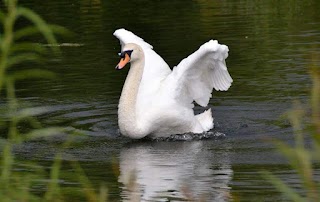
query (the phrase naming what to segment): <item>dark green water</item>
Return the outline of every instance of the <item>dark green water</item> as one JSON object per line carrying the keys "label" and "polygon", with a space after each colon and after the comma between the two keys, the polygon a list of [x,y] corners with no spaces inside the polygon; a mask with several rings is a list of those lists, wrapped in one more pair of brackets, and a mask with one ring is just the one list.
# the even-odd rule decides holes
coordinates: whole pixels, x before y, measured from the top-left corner
{"label": "dark green water", "polygon": [[[110,198],[115,201],[122,201],[133,197],[131,192],[125,187],[125,182],[133,171],[137,172],[138,191],[144,200],[155,201],[182,201],[185,195],[183,190],[187,190],[196,198],[206,197],[207,201],[227,201],[232,198],[242,201],[281,201],[285,199],[259,175],[259,170],[271,170],[294,185],[298,184],[296,177],[284,159],[272,151],[272,146],[264,140],[277,137],[292,142],[291,129],[286,121],[279,120],[279,116],[291,108],[292,101],[298,99],[306,103],[309,91],[310,83],[307,71],[313,54],[320,53],[320,2],[316,0],[304,1],[215,1],[205,0],[183,1],[151,1],[137,0],[133,1],[113,0],[108,1],[96,0],[57,0],[48,2],[30,1],[24,4],[39,13],[49,22],[62,25],[74,32],[76,36],[60,39],[60,43],[70,43],[77,46],[62,46],[63,58],[49,58],[50,62],[45,66],[59,75],[56,80],[27,81],[19,84],[17,93],[21,99],[32,103],[36,106],[47,106],[51,111],[40,118],[45,124],[71,127],[85,132],[88,138],[79,138],[77,145],[65,150],[63,157],[66,163],[73,158],[80,163],[95,187],[105,184],[109,189]],[[214,92],[214,96],[209,103],[215,117],[216,130],[227,134],[227,139],[216,141],[169,142],[134,142],[118,136],[117,115],[117,105],[127,71],[115,71],[114,68],[118,61],[119,41],[111,35],[115,29],[122,27],[132,31],[154,46],[155,51],[163,57],[172,68],[209,39],[217,39],[220,43],[228,45],[230,50],[227,65],[234,82],[228,92]],[[28,142],[17,149],[18,158],[35,160],[49,166],[57,149],[56,140]],[[73,180],[66,177],[72,170],[66,165],[63,169],[61,185],[67,187],[77,187]],[[117,171],[113,168],[114,164],[119,165]],[[203,110],[197,107],[196,112]]]}

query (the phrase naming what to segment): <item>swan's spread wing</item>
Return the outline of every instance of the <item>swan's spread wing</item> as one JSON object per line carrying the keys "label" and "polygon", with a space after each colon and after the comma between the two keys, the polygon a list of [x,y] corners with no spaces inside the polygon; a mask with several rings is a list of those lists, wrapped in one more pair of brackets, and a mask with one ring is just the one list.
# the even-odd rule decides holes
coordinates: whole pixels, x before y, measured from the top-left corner
{"label": "swan's spread wing", "polygon": [[213,88],[218,91],[224,91],[228,90],[231,85],[233,81],[227,69],[226,65],[225,60],[228,56],[228,52],[229,50],[227,46],[219,44],[216,40],[214,41],[212,40],[202,45],[196,52],[195,52],[183,60],[175,67],[170,75],[170,82],[174,88],[172,88],[175,99],[186,104],[190,104],[194,99],[197,103],[202,106],[207,106],[209,99],[213,96],[211,95]]}
{"label": "swan's spread wing", "polygon": [[146,42],[141,38],[137,36],[133,33],[130,31],[126,30],[122,28],[117,30],[116,30],[113,35],[119,39],[122,47],[124,46],[124,44],[130,43],[134,43],[141,46],[143,48],[148,48],[153,49],[152,45],[151,45]]}

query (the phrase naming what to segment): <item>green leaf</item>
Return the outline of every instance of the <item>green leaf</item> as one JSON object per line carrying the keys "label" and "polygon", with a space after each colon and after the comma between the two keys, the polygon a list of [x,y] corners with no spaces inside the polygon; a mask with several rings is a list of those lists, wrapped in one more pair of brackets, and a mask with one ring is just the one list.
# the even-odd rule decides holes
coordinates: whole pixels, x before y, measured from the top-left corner
{"label": "green leaf", "polygon": [[7,64],[7,68],[15,65],[20,64],[24,62],[33,62],[38,63],[42,62],[42,58],[39,54],[31,53],[22,53],[20,54],[15,56],[11,56]]}
{"label": "green leaf", "polygon": [[55,78],[55,74],[52,72],[47,70],[39,69],[31,69],[27,70],[24,70],[16,71],[9,76],[7,76],[11,79],[16,80],[14,81],[21,80],[30,79],[39,78],[43,78],[50,79]]}
{"label": "green leaf", "polygon": [[307,201],[307,200],[298,194],[297,194],[296,190],[293,189],[287,185],[280,179],[269,172],[265,171],[262,171],[262,176],[272,184],[289,199],[296,202],[303,202]]}
{"label": "green leaf", "polygon": [[[16,31],[15,31],[14,35],[14,39],[17,40],[21,39],[22,38],[34,35],[41,33],[38,27],[31,25],[33,26],[28,26],[20,29]],[[50,30],[51,28],[52,33],[61,35],[65,35],[68,36],[74,34],[67,29],[61,26],[57,25],[46,24],[46,25]]]}
{"label": "green leaf", "polygon": [[[31,127],[35,129],[36,128],[42,128],[42,125],[40,121],[38,120],[37,119],[37,118],[30,116],[29,116],[24,119],[23,120],[23,121],[27,121],[29,123]],[[19,121],[21,120],[16,120]]]}
{"label": "green leaf", "polygon": [[320,161],[320,154],[319,156],[320,152],[320,144],[317,142],[315,142],[314,146],[314,150],[312,154],[313,154],[313,158],[318,161]]}
{"label": "green leaf", "polygon": [[64,128],[60,127],[49,127],[47,128],[39,129],[35,129],[28,133],[24,135],[24,139],[26,140],[30,140],[40,138],[54,136],[60,134],[61,134],[65,131]]}
{"label": "green leaf", "polygon": [[102,185],[101,184],[99,193],[98,197],[99,195],[99,200],[97,201],[103,202],[108,201],[108,189],[104,186],[106,185]]}
{"label": "green leaf", "polygon": [[[295,147],[291,147],[282,142],[278,141],[276,141],[276,145],[281,154],[283,154],[289,161],[294,170],[296,170],[299,175],[300,180],[304,188],[304,190],[310,191],[314,190],[315,183],[316,183],[313,178],[312,156],[312,152],[299,145]],[[312,194],[312,192],[310,192],[310,197]]]}
{"label": "green leaf", "polygon": [[3,13],[1,9],[0,10],[0,22],[3,24],[5,18],[5,14]]}
{"label": "green leaf", "polygon": [[296,154],[294,149],[285,143],[278,140],[273,140],[274,145],[275,145],[277,150],[279,150],[281,154],[285,156],[290,162],[290,164],[293,168],[297,169],[299,166],[299,162],[298,162]]}
{"label": "green leaf", "polygon": [[38,44],[29,42],[20,42],[22,43],[17,43],[13,44],[12,48],[9,50],[13,53],[20,52],[35,52],[39,54],[45,53],[47,50],[48,49]]}
{"label": "green leaf", "polygon": [[26,108],[19,111],[15,114],[11,116],[17,117],[15,118],[19,119],[24,119],[31,116],[37,116],[47,113],[49,111],[48,108],[44,107],[32,107],[30,108]]}
{"label": "green leaf", "polygon": [[311,70],[311,76],[313,85],[311,91],[311,104],[312,114],[312,118],[314,125],[315,129],[315,138],[319,143],[320,141],[320,70],[315,63]]}
{"label": "green leaf", "polygon": [[302,147],[299,146],[295,147],[291,147],[288,145],[280,141],[275,141],[275,144],[277,148],[280,152],[282,154],[289,160],[291,166],[296,170],[297,170],[300,176],[303,181],[308,180],[307,177],[311,175],[312,169],[311,154],[306,150]]}
{"label": "green leaf", "polygon": [[48,23],[48,27],[52,30],[54,34],[57,34],[63,36],[70,36],[74,35],[74,33],[64,27],[59,25],[49,24]]}
{"label": "green leaf", "polygon": [[[17,14],[22,16],[30,20],[37,28],[42,34],[44,36],[48,43],[53,44],[57,44],[57,42],[52,31],[46,22],[37,14],[31,10],[27,8],[22,7],[18,7],[20,8],[17,8]],[[52,47],[52,50],[57,53],[59,52],[59,49],[56,47]]]}
{"label": "green leaf", "polygon": [[24,37],[32,36],[33,35],[38,34],[41,32],[36,28],[38,27],[32,26],[28,26],[24,27],[16,31],[15,31],[14,35],[14,39],[16,40],[20,39]]}
{"label": "green leaf", "polygon": [[45,201],[54,201],[54,199],[60,201],[61,193],[60,195],[59,178],[62,160],[61,155],[60,153],[55,156],[54,162],[51,168],[50,175],[50,181],[48,185],[48,188],[44,196]]}
{"label": "green leaf", "polygon": [[75,171],[79,178],[79,182],[82,186],[86,197],[87,197],[87,201],[98,201],[98,196],[95,192],[95,190],[92,185],[90,181],[86,175],[84,171],[78,163],[74,161],[73,163],[72,161],[72,165],[75,170]]}

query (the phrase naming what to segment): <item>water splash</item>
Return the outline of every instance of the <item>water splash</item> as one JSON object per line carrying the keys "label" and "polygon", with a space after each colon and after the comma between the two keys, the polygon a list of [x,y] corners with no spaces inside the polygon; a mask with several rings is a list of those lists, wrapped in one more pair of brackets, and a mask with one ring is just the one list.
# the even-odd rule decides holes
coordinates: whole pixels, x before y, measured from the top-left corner
{"label": "water splash", "polygon": [[161,137],[153,138],[147,137],[143,139],[150,140],[150,139],[153,141],[168,141],[166,142],[173,141],[185,141],[204,140],[220,140],[226,138],[226,135],[223,133],[215,131],[208,131],[210,132],[206,132],[198,134],[193,133],[177,134],[171,135],[168,137]]}

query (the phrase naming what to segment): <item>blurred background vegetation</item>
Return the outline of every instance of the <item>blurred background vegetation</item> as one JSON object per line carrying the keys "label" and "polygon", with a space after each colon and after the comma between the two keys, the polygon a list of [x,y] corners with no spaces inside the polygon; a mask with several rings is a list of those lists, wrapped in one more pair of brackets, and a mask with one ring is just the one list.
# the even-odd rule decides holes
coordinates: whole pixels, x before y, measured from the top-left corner
{"label": "blurred background vegetation", "polygon": [[294,187],[289,183],[287,183],[269,172],[264,172],[263,175],[267,179],[280,191],[285,195],[285,197],[293,201],[313,201],[315,202],[320,200],[320,183],[319,178],[314,169],[316,169],[320,159],[320,69],[317,63],[320,56],[319,54],[312,54],[310,57],[309,73],[312,81],[312,85],[310,91],[310,97],[309,102],[305,107],[299,101],[295,101],[293,108],[284,115],[291,123],[293,130],[295,143],[294,145],[290,145],[284,142],[275,140],[274,143],[279,153],[285,156],[291,166],[296,172],[299,177],[299,180],[301,184],[301,188]]}
{"label": "blurred background vegetation", "polygon": [[[20,103],[15,94],[16,88],[15,83],[20,80],[29,79],[51,79],[55,78],[55,74],[49,70],[32,68],[34,63],[40,63],[44,66],[46,58],[55,57],[59,57],[60,51],[55,35],[65,35],[69,33],[67,30],[60,26],[47,24],[40,16],[28,8],[17,5],[17,0],[3,0],[4,7],[0,11],[1,30],[0,41],[1,52],[0,53],[0,84],[1,106],[0,110],[1,114],[0,119],[1,142],[0,187],[0,201],[62,201],[66,200],[64,193],[60,186],[60,180],[61,154],[57,153],[48,173],[46,168],[30,160],[20,161],[17,163],[13,150],[16,145],[23,142],[50,136],[62,134],[66,135],[69,131],[62,127],[43,127],[36,117],[46,112],[46,108],[40,107],[25,107]],[[107,192],[105,188],[101,186],[100,194],[96,194],[82,170],[76,162],[71,162],[75,171],[74,174],[78,182],[83,185],[83,192],[77,194],[77,198],[85,198],[89,201],[106,201],[107,197]],[[35,35],[41,35],[45,40],[46,46],[34,42],[29,39]],[[28,21],[30,25],[16,28],[16,24],[22,19]],[[61,147],[63,149],[71,142],[66,140]],[[21,65],[26,65],[30,68],[20,68]],[[39,186],[44,188],[44,190],[37,190]]]}

